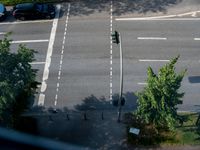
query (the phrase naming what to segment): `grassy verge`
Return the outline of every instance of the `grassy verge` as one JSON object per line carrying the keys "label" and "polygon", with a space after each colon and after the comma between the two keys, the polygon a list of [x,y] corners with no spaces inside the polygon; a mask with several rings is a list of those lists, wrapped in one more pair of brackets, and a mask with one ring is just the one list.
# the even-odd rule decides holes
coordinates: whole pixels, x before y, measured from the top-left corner
{"label": "grassy verge", "polygon": [[[191,114],[179,114],[185,116],[188,118],[186,122],[184,122],[182,126],[180,125],[177,126],[174,132],[165,131],[163,130],[159,131],[159,134],[155,132],[154,128],[150,127],[152,126],[148,126],[144,129],[143,127],[141,131],[143,130],[142,136],[136,136],[132,134],[128,133],[128,141],[133,144],[136,145],[144,145],[148,146],[153,145],[169,145],[167,146],[174,145],[200,145],[200,136],[197,132],[197,128],[196,123],[198,116],[198,114],[193,114],[189,113]],[[127,130],[128,132],[129,128],[130,127],[142,128],[135,124],[134,125],[130,125]]]}
{"label": "grassy verge", "polygon": [[[197,128],[196,123],[198,116],[198,114],[184,114],[182,115],[187,115],[188,117],[188,121],[183,124],[183,126],[180,126],[176,128],[176,135],[177,143],[175,144],[181,144],[196,145],[200,145],[200,136],[197,132]],[[168,142],[164,142],[164,144],[166,143]]]}
{"label": "grassy verge", "polygon": [[0,4],[1,3],[8,6],[9,5],[15,5],[21,3],[34,2],[49,3],[57,2],[61,2],[64,0],[0,0]]}

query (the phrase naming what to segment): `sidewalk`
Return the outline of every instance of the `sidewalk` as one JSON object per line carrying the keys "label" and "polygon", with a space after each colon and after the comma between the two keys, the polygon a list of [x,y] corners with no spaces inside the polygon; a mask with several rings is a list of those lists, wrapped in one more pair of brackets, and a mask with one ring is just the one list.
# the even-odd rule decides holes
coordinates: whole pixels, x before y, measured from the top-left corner
{"label": "sidewalk", "polygon": [[98,149],[99,150],[199,150],[200,146],[192,146],[188,145],[176,146],[163,146],[145,147],[139,146],[141,147],[136,147],[133,145],[128,144],[127,139],[127,126],[123,122],[117,123],[117,110],[105,110],[103,114],[103,119],[101,110],[94,110],[92,111],[87,111],[87,120],[84,119],[84,112],[76,111],[67,112],[59,111],[56,113],[50,115],[45,114],[41,115],[41,114],[36,117],[37,121],[38,128],[38,132],[40,136],[49,138],[58,141],[65,142],[66,144],[73,145],[81,149],[94,150]]}

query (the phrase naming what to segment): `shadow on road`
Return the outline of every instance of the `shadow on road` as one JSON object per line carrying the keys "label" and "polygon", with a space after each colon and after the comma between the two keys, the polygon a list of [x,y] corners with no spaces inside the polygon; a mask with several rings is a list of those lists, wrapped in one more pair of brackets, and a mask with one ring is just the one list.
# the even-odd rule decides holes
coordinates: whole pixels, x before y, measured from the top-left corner
{"label": "shadow on road", "polygon": [[[25,117],[29,116],[37,120],[37,132],[40,136],[44,136],[50,138],[60,140],[77,146],[84,147],[88,147],[94,149],[127,149],[126,138],[126,124],[124,124],[122,119],[121,123],[117,123],[117,107],[113,106],[110,101],[106,100],[105,97],[98,98],[93,95],[90,95],[82,100],[83,103],[75,106],[73,110],[66,107],[60,108],[60,109],[39,107],[37,106],[33,107],[30,111],[24,114]],[[122,110],[122,117],[126,112],[133,111],[136,107],[136,97],[132,92],[128,92],[123,95],[126,99],[126,103]],[[119,97],[116,93],[113,98],[117,98]],[[28,126],[28,123],[23,126]]]}
{"label": "shadow on road", "polygon": [[[117,0],[113,0],[113,14],[119,16],[128,13],[138,13],[145,14],[149,12],[163,12],[163,13],[167,12],[167,10],[169,6],[173,6],[183,1],[181,0],[120,0],[122,1]],[[70,15],[79,16],[85,15],[89,15],[95,12],[110,11],[110,3],[112,3],[108,0],[79,0],[81,1],[72,2],[71,5]]]}
{"label": "shadow on road", "polygon": [[149,12],[155,12],[153,13],[160,12],[166,13],[169,6],[172,6],[177,4],[183,1],[181,0],[124,0],[123,2],[117,1],[115,7],[119,9],[115,10],[114,10],[113,14],[118,15],[122,15],[126,13],[134,13],[145,14]]}
{"label": "shadow on road", "polygon": [[192,83],[200,83],[200,76],[192,76],[188,77],[189,82]]}

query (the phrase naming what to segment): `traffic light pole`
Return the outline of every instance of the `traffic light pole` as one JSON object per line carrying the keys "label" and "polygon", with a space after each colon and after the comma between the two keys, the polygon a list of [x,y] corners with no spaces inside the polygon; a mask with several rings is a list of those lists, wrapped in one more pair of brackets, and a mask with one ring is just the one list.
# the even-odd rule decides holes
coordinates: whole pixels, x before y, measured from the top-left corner
{"label": "traffic light pole", "polygon": [[123,57],[122,44],[122,40],[121,35],[119,32],[119,37],[120,51],[120,90],[119,94],[118,107],[119,105],[118,114],[118,122],[120,122],[121,116],[122,103],[121,105],[122,100],[123,86]]}

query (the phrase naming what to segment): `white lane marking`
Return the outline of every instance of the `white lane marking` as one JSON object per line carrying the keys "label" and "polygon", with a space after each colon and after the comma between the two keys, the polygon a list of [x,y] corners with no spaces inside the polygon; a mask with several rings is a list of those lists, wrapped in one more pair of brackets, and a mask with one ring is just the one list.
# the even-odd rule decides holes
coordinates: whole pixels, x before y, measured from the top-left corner
{"label": "white lane marking", "polygon": [[137,39],[142,40],[167,40],[167,38],[161,37],[137,37]]}
{"label": "white lane marking", "polygon": [[126,21],[139,20],[147,20],[158,19],[167,18],[176,17],[176,15],[169,15],[167,16],[163,16],[149,17],[143,17],[139,18],[141,17],[131,18],[117,18],[114,20],[119,21]]}
{"label": "white lane marking", "polygon": [[5,35],[7,33],[5,32],[0,32],[0,35]]}
{"label": "white lane marking", "polygon": [[114,20],[119,21],[199,21],[200,19],[200,18],[156,18],[158,19],[154,18],[156,19],[151,18],[153,19],[149,18],[117,18]]}
{"label": "white lane marking", "polygon": [[62,47],[60,57],[59,69],[58,76],[57,84],[56,95],[54,103],[55,107],[56,106],[58,102],[58,97],[57,97],[60,86],[60,81],[62,69],[63,59],[64,47],[65,49],[64,44],[65,46],[67,32],[68,26],[69,17],[70,9],[70,4],[68,4],[67,17],[66,16],[65,28],[63,38]]}
{"label": "white lane marking", "polygon": [[195,38],[193,39],[199,41],[200,39],[200,38]]}
{"label": "white lane marking", "polygon": [[191,16],[193,17],[197,17],[197,12],[194,12],[194,14],[193,12]]}
{"label": "white lane marking", "polygon": [[200,12],[200,11],[192,11],[190,12],[179,14],[172,15],[162,16],[146,17],[142,17],[128,18],[117,18],[114,20],[119,21],[131,21],[135,20],[139,21],[140,20],[145,20],[143,21],[148,20],[199,20],[200,18],[175,18],[177,17],[181,17],[185,16],[190,15],[193,17],[196,17],[196,14]]}
{"label": "white lane marking", "polygon": [[147,83],[143,82],[145,83],[142,82],[136,83],[139,85],[147,85]]}
{"label": "white lane marking", "polygon": [[38,103],[38,105],[44,106],[45,96],[44,92],[46,91],[47,86],[47,82],[49,75],[49,70],[51,63],[51,58],[53,50],[53,47],[55,39],[56,33],[58,22],[61,6],[62,5],[57,5],[56,8],[56,15],[54,19],[53,20],[52,29],[51,31],[49,43],[47,52],[46,61],[44,69],[42,81],[40,93]]}
{"label": "white lane marking", "polygon": [[193,12],[182,13],[184,14],[179,14],[176,16],[180,17],[188,15],[190,15],[194,17],[195,17],[197,12],[198,14],[200,11],[191,11]]}
{"label": "white lane marking", "polygon": [[29,64],[33,65],[37,65],[44,64],[47,62],[33,62]]}
{"label": "white lane marking", "polygon": [[111,35],[113,31],[113,20],[112,22],[113,16],[113,1],[111,0],[110,3],[110,101],[112,101],[112,95],[113,97],[112,92],[112,86],[113,88],[112,83],[112,77],[113,73],[112,68],[112,61],[113,57],[112,56],[113,52],[112,48],[113,50],[112,43],[113,43],[112,40],[112,36]]}
{"label": "white lane marking", "polygon": [[171,60],[165,60],[151,59],[139,59],[140,62],[169,62]]}
{"label": "white lane marking", "polygon": [[49,40],[45,39],[43,40],[29,40],[15,41],[11,41],[12,44],[25,43],[34,43],[45,42],[49,42]]}
{"label": "white lane marking", "polygon": [[58,82],[57,85],[58,89],[60,85]]}
{"label": "white lane marking", "polygon": [[57,104],[57,100],[55,100],[54,104],[56,107]]}
{"label": "white lane marking", "polygon": [[10,22],[6,22],[0,23],[0,25],[6,25],[19,24],[26,24],[39,23],[44,23],[53,22],[53,20],[38,20],[36,21],[22,21]]}

